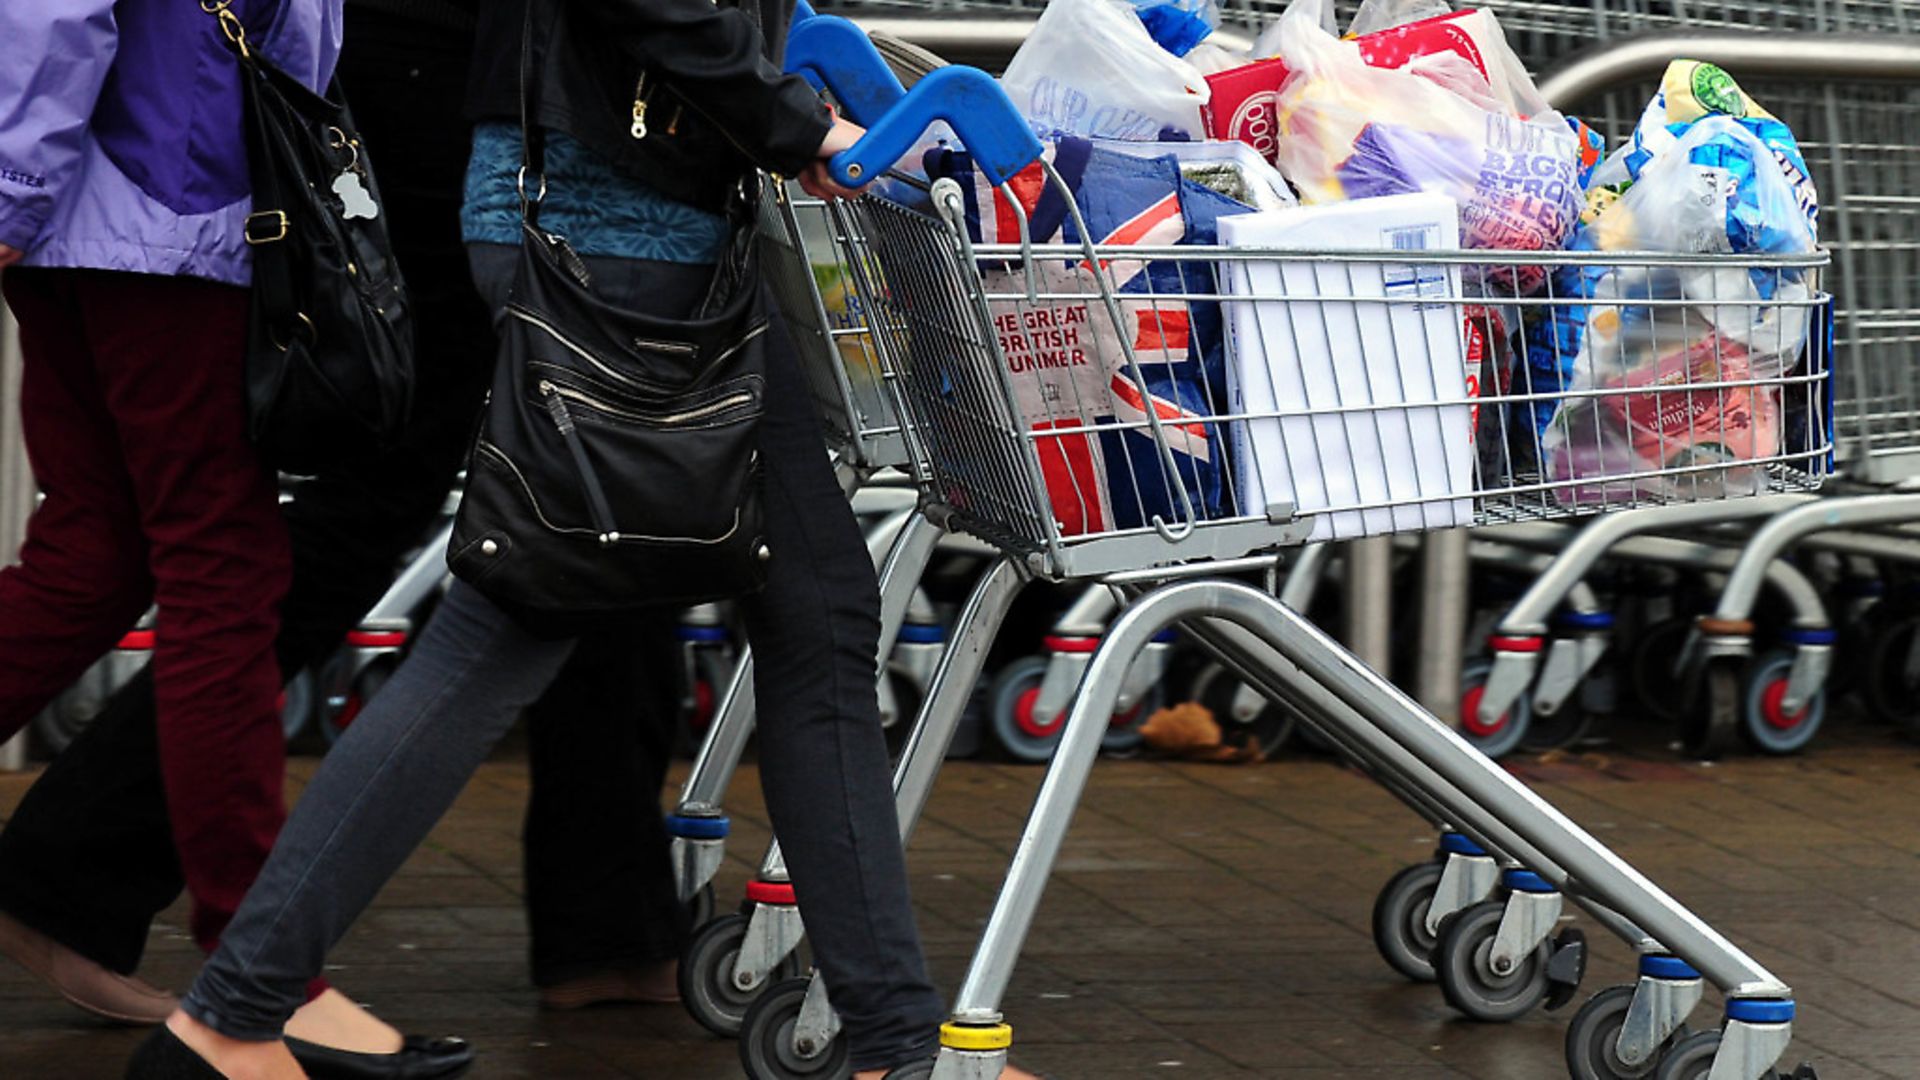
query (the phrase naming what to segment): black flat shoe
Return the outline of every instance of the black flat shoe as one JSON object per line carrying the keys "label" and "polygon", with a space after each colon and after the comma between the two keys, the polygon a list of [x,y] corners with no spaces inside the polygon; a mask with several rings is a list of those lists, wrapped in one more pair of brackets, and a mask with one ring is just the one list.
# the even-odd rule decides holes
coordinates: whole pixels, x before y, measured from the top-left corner
{"label": "black flat shoe", "polygon": [[443,1080],[461,1075],[471,1067],[474,1059],[474,1049],[463,1039],[453,1037],[431,1038],[407,1035],[400,1051],[393,1053],[363,1053],[341,1050],[289,1037],[284,1040],[310,1080]]}
{"label": "black flat shoe", "polygon": [[139,1045],[129,1060],[124,1074],[125,1080],[225,1080],[222,1074],[208,1063],[163,1025],[155,1028]]}

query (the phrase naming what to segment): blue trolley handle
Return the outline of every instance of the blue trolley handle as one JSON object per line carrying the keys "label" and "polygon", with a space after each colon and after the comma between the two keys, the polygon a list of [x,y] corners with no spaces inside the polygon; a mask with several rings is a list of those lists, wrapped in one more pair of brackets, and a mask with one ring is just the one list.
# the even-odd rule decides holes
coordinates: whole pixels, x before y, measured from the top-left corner
{"label": "blue trolley handle", "polygon": [[971,67],[951,66],[937,69],[918,82],[894,107],[886,111],[855,146],[833,157],[829,170],[838,183],[857,188],[877,178],[907,153],[933,123],[943,121],[953,128],[981,173],[997,187],[1043,156],[1044,147],[997,82],[984,72]]}
{"label": "blue trolley handle", "polygon": [[815,88],[830,91],[844,116],[863,127],[873,125],[906,96],[906,90],[862,29],[847,19],[837,16],[808,14],[803,18],[797,13],[786,43],[785,71],[804,76]]}

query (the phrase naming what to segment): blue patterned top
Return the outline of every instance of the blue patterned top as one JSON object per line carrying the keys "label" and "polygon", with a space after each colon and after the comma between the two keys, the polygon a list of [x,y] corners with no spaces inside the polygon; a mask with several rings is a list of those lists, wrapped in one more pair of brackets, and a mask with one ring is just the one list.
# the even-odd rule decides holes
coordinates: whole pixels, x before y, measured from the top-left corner
{"label": "blue patterned top", "polygon": [[[637,180],[618,173],[610,162],[568,135],[549,129],[546,141],[545,166],[548,195],[540,210],[540,226],[566,238],[579,254],[707,265],[718,261],[729,240],[730,226],[726,218],[672,200]],[[466,242],[519,244],[520,210],[517,180],[521,162],[521,140],[518,125],[498,122],[477,125],[466,178],[461,231]]]}

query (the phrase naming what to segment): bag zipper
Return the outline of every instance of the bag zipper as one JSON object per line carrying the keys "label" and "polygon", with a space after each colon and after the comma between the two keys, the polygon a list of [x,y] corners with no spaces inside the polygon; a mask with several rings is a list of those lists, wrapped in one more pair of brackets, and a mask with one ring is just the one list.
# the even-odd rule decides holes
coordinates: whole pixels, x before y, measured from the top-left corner
{"label": "bag zipper", "polygon": [[576,427],[562,397],[551,382],[541,381],[540,391],[546,399],[549,413],[568,448],[587,497],[589,513],[596,527],[600,544],[607,545],[617,542],[620,536],[614,524],[612,512],[601,483],[587,456]]}
{"label": "bag zipper", "polygon": [[697,355],[699,349],[693,345],[681,342],[636,337],[630,339],[632,346],[639,351],[650,351],[691,358]]}
{"label": "bag zipper", "polygon": [[632,122],[630,128],[630,136],[637,141],[645,139],[649,132],[646,119],[649,104],[645,97],[645,92],[647,79],[646,72],[642,70],[635,88],[632,109]]}
{"label": "bag zipper", "polygon": [[[667,392],[661,385],[639,379],[616,370],[588,350],[576,344],[553,325],[519,304],[508,303],[507,310],[510,315],[541,330],[575,354],[586,361],[602,374],[615,381],[645,392],[655,394]],[[685,346],[688,355],[698,352],[692,346]]]}
{"label": "bag zipper", "polygon": [[[561,526],[547,517],[525,475],[504,451],[481,437],[475,450],[497,461],[512,474],[540,523],[548,531],[564,535],[595,534],[594,530]],[[733,520],[726,532],[717,537],[708,538],[694,537],[670,537],[622,534],[614,534],[616,540],[661,543],[684,543],[710,545],[725,543],[739,531],[741,516],[740,510],[736,507]]]}
{"label": "bag zipper", "polygon": [[741,391],[704,405],[674,413],[664,414],[653,414],[638,412],[613,405],[578,390],[542,379],[538,385],[539,392],[550,399],[561,398],[574,401],[598,411],[624,419],[655,425],[668,426],[696,422],[752,403],[755,397],[749,392]]}

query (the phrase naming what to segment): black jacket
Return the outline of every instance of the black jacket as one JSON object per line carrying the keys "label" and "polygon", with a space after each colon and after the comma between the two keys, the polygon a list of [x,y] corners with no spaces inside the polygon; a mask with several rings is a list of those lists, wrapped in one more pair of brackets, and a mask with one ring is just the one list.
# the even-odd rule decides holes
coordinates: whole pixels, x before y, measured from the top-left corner
{"label": "black jacket", "polygon": [[[791,177],[811,161],[832,123],[831,112],[802,78],[782,74],[779,65],[793,0],[741,0],[721,6],[710,0],[492,0],[482,5],[468,109],[474,120],[518,120],[522,33],[527,2],[534,3],[532,68],[538,80],[536,118],[541,125],[567,133],[610,160],[621,171],[679,201],[710,210],[723,209],[738,181],[757,168]],[[646,135],[634,137],[635,97],[645,103]]]}

